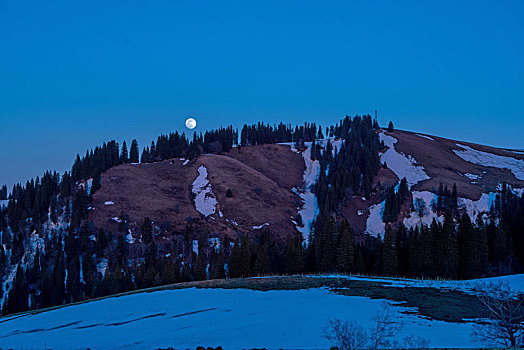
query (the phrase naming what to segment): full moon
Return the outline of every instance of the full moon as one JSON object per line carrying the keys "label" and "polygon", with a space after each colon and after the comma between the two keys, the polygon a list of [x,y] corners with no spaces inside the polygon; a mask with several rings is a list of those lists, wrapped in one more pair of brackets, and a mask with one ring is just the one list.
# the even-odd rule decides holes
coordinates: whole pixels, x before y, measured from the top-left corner
{"label": "full moon", "polygon": [[188,118],[185,122],[186,127],[189,129],[194,129],[196,126],[196,120],[193,118]]}

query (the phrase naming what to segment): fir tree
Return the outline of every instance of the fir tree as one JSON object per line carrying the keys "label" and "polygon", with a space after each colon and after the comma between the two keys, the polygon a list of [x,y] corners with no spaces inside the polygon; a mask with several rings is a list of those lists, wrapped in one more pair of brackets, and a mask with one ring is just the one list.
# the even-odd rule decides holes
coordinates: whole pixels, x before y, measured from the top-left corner
{"label": "fir tree", "polygon": [[347,220],[343,220],[340,226],[340,234],[339,241],[337,249],[337,270],[345,273],[349,273],[354,271],[355,252],[353,232]]}
{"label": "fir tree", "polygon": [[124,164],[129,162],[128,150],[127,149],[126,141],[124,141],[122,147],[121,153],[120,156],[120,164]]}
{"label": "fir tree", "polygon": [[138,143],[136,139],[135,138],[132,142],[129,155],[129,162],[132,163],[139,163],[139,152]]}
{"label": "fir tree", "polygon": [[152,224],[151,220],[147,217],[145,217],[143,222],[141,230],[142,232],[142,240],[145,244],[149,244],[151,243],[153,238],[152,233]]}
{"label": "fir tree", "polygon": [[398,259],[397,250],[395,244],[395,235],[391,225],[387,225],[384,236],[383,247],[383,274],[390,276],[394,276],[398,275]]}
{"label": "fir tree", "polygon": [[393,122],[391,120],[388,125],[388,129],[387,127],[388,132],[393,132],[394,130]]}

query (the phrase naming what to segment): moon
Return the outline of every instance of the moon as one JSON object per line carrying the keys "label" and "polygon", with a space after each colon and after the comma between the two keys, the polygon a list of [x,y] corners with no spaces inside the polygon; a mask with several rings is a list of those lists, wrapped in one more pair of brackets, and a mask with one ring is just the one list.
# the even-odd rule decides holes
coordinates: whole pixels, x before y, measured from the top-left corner
{"label": "moon", "polygon": [[185,122],[186,127],[189,129],[193,129],[196,127],[196,123],[197,124],[195,119],[193,118],[188,118]]}

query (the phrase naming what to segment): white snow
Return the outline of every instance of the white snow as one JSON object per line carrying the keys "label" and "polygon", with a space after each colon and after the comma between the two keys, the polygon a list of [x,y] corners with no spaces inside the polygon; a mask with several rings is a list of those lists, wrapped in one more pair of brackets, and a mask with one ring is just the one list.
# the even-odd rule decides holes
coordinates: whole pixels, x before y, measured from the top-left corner
{"label": "white snow", "polygon": [[413,198],[413,202],[415,209],[409,217],[404,218],[403,223],[407,228],[424,225],[430,225],[434,219],[438,222],[443,222],[443,216],[439,216],[432,210],[433,204],[436,201],[437,197],[434,193],[427,191],[412,191]]}
{"label": "white snow", "polygon": [[496,198],[496,193],[491,192],[489,193],[483,193],[480,199],[476,201],[470,199],[464,198],[458,198],[458,205],[459,209],[461,208],[465,208],[467,213],[470,217],[472,221],[475,221],[478,215],[484,213],[488,213],[493,203]]}
{"label": "white snow", "polygon": [[0,200],[0,208],[5,206],[6,207],[8,206],[9,200]]}
{"label": "white snow", "polygon": [[193,240],[192,243],[192,251],[196,254],[198,254],[198,249],[199,243],[198,245],[198,240]]}
{"label": "white snow", "polygon": [[112,201],[105,201],[105,203],[104,203],[106,206],[110,205],[114,205],[114,202]]}
{"label": "white snow", "polygon": [[511,170],[518,180],[524,180],[524,160],[517,159],[515,158],[497,155],[490,153],[477,150],[465,145],[458,144],[456,145],[464,150],[452,150],[455,154],[466,161],[487,167],[492,167]]}
{"label": "white snow", "polygon": [[417,136],[428,139],[434,141],[434,139],[426,135],[418,134],[416,134]]}
{"label": "white snow", "polygon": [[86,190],[87,195],[90,195],[91,193],[91,191],[93,180],[94,179],[90,178],[86,181],[83,181],[79,183],[78,182],[78,186]]}
{"label": "white snow", "polygon": [[231,220],[226,218],[225,220],[226,222],[230,222],[236,226],[240,225],[237,223],[239,222],[234,221],[236,220]]}
{"label": "white snow", "polygon": [[185,160],[182,165],[184,166],[188,164],[189,162],[189,160]]}
{"label": "white snow", "polygon": [[383,221],[382,217],[384,210],[385,204],[385,200],[380,203],[373,205],[369,208],[370,213],[367,219],[366,224],[366,233],[376,237],[380,234],[381,236],[385,231],[385,225]]}
{"label": "white snow", "polygon": [[135,243],[136,239],[133,236],[130,230],[129,232],[126,236],[126,242],[130,244],[131,244]]}
{"label": "white snow", "polygon": [[398,141],[397,139],[382,132],[379,135],[380,140],[389,148],[381,156],[381,161],[382,163],[386,162],[389,169],[390,169],[401,179],[405,177],[410,187],[418,183],[419,182],[431,178],[425,173],[424,167],[416,165],[417,163],[415,159],[409,155],[407,156],[396,151],[394,146]]}
{"label": "white snow", "polygon": [[269,223],[264,223],[264,224],[256,226],[252,226],[252,228],[257,230],[263,228],[265,226],[269,226]]}
{"label": "white snow", "polygon": [[[261,291],[238,289],[200,289],[193,288],[140,293],[110,298],[64,307],[41,313],[4,319],[0,331],[0,347],[11,348],[15,343],[17,348],[32,349],[52,348],[56,350],[67,349],[150,349],[171,347],[193,349],[199,346],[221,346],[226,349],[260,348],[315,349],[326,349],[331,345],[323,336],[323,330],[330,318],[335,318],[357,322],[365,328],[372,327],[371,318],[383,305],[383,300],[364,297],[339,295],[324,289]],[[451,323],[432,320],[403,312],[414,310],[395,304],[392,308],[396,320],[403,323],[404,327],[394,336],[399,342],[408,335],[415,334],[429,340],[431,347],[448,348],[469,348],[478,346],[471,337],[472,323]]]}
{"label": "white snow", "polygon": [[112,220],[118,223],[120,223],[123,221],[118,217],[113,217]]}
{"label": "white snow", "polygon": [[98,272],[103,276],[105,276],[107,268],[108,268],[108,259],[104,258],[96,265],[96,267]]}
{"label": "white snow", "polygon": [[482,179],[482,175],[473,174],[469,173],[467,173],[463,175],[465,177],[469,179],[476,180],[480,179],[481,177]]}
{"label": "white snow", "polygon": [[202,214],[207,217],[208,216],[215,213],[216,211],[217,200],[212,191],[211,185],[207,178],[207,170],[205,166],[200,166],[198,170],[199,175],[195,180],[192,185],[192,191],[195,196],[195,204],[196,210]]}
{"label": "white snow", "polygon": [[307,245],[310,232],[311,225],[318,213],[318,206],[316,197],[311,188],[317,180],[320,170],[320,164],[318,160],[313,161],[311,158],[311,142],[306,143],[306,148],[302,153],[303,158],[306,166],[303,176],[304,189],[297,192],[299,196],[302,199],[303,205],[299,212],[302,218],[303,226],[296,226],[297,230],[302,233],[303,239]]}

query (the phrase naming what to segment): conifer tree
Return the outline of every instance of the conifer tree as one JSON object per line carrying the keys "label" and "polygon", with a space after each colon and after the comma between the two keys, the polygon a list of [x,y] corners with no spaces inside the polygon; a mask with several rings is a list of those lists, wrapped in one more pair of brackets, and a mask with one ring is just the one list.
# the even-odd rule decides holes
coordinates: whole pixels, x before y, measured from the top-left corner
{"label": "conifer tree", "polygon": [[142,241],[146,244],[152,243],[151,242],[153,238],[152,233],[152,224],[151,220],[147,217],[145,217],[143,222],[141,230],[142,232]]}
{"label": "conifer tree", "polygon": [[354,271],[355,252],[353,232],[347,220],[343,220],[340,226],[340,234],[339,241],[337,249],[337,270],[345,273],[349,273]]}
{"label": "conifer tree", "polygon": [[128,150],[127,149],[126,141],[124,141],[122,147],[121,153],[120,156],[120,164],[124,164],[129,162]]}
{"label": "conifer tree", "polygon": [[388,125],[388,132],[393,132],[394,130],[393,122],[391,120]]}
{"label": "conifer tree", "polygon": [[398,259],[397,250],[395,246],[395,235],[391,225],[387,225],[384,236],[383,247],[383,274],[390,276],[394,276],[398,275]]}
{"label": "conifer tree", "polygon": [[132,142],[130,150],[129,158],[129,162],[132,163],[139,163],[139,152],[138,143],[136,139],[135,138]]}

